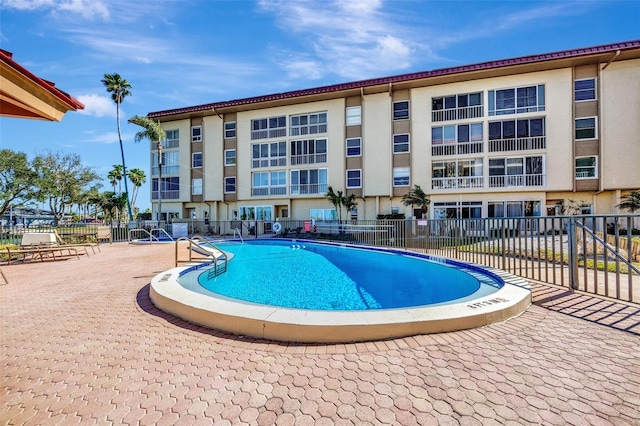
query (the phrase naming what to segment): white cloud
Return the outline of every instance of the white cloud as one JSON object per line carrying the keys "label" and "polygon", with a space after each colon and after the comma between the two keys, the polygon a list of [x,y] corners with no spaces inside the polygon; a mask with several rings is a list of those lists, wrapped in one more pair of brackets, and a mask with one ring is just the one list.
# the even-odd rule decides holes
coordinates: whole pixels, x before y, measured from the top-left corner
{"label": "white cloud", "polygon": [[92,20],[96,18],[106,20],[110,20],[110,13],[108,5],[104,2],[100,0],[4,0],[0,2],[3,7],[20,10],[34,11],[37,10],[44,10],[49,11],[55,15],[65,15],[69,13],[76,15],[81,15],[84,19]]}
{"label": "white cloud", "polygon": [[89,94],[87,95],[80,95],[76,98],[85,105],[85,109],[77,111],[81,114],[101,117],[116,117],[116,104],[109,96],[102,96],[95,94]]}
{"label": "white cloud", "polygon": [[329,2],[299,1],[294,4],[281,0],[264,0],[259,3],[263,10],[276,16],[279,26],[289,32],[295,32],[298,37],[303,37],[301,43],[311,45],[313,58],[292,65],[290,61],[291,52],[282,55],[281,66],[289,72],[289,78],[300,78],[300,72],[313,63],[313,73],[306,74],[307,78],[321,79],[325,74],[334,73],[349,79],[361,79],[391,71],[401,70],[411,66],[414,47],[404,28],[383,12],[383,3],[379,0],[337,1]]}
{"label": "white cloud", "polygon": [[[81,142],[85,143],[112,144],[119,143],[119,140],[117,131],[111,131],[98,134],[90,134],[85,138]],[[134,134],[129,134],[127,133],[122,135],[123,141],[128,141],[134,139]]]}

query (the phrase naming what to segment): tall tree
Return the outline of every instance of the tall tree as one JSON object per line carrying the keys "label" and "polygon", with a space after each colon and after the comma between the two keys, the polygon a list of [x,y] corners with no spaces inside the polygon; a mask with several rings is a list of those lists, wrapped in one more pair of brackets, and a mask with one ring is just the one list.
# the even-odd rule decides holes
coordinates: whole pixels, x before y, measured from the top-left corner
{"label": "tall tree", "polygon": [[417,205],[421,208],[421,212],[423,216],[427,213],[430,202],[429,198],[419,185],[414,185],[414,187],[409,190],[409,192],[402,197],[402,201],[403,205],[408,206],[413,206]]}
{"label": "tall tree", "polygon": [[134,141],[139,142],[145,139],[153,143],[156,143],[157,149],[159,177],[158,178],[158,216],[160,221],[162,221],[162,163],[162,142],[166,137],[165,131],[160,125],[160,124],[147,117],[135,115],[127,121],[131,122],[129,123],[136,124],[144,129],[136,133]]}
{"label": "tall tree", "polygon": [[356,209],[357,207],[356,197],[353,193],[347,196],[345,195],[341,201],[342,204],[345,208],[347,216],[348,217],[350,216],[350,212]]}
{"label": "tall tree", "polygon": [[339,221],[341,224],[341,217],[342,203],[343,195],[342,191],[335,192],[331,186],[329,186],[326,196],[329,201],[335,208],[337,212]]}
{"label": "tall tree", "polygon": [[133,208],[135,212],[135,205],[139,191],[140,187],[146,182],[146,176],[143,170],[137,168],[129,169],[128,177],[133,185],[131,201],[132,208]]}
{"label": "tall tree", "polygon": [[113,169],[109,172],[107,176],[109,180],[115,191],[116,183],[118,186],[118,193],[122,193],[121,188],[123,177],[123,169],[122,165],[114,164]]}
{"label": "tall tree", "polygon": [[36,177],[35,173],[33,172],[25,154],[6,149],[0,150],[0,217],[9,211],[10,207],[15,200],[28,198]]}
{"label": "tall tree", "polygon": [[633,191],[621,197],[622,202],[615,207],[628,210],[631,213],[635,213],[636,211],[640,211],[640,190],[636,191]]}
{"label": "tall tree", "polygon": [[[125,158],[120,123],[120,105],[125,97],[131,95],[131,84],[123,78],[119,74],[115,73],[113,74],[105,74],[104,79],[100,81],[105,85],[107,92],[111,93],[113,101],[116,103],[117,127],[122,161],[122,175],[127,176],[127,171],[125,163]],[[129,216],[129,220],[132,221],[133,217],[128,194],[127,180],[125,178],[125,192],[127,200],[127,205]]]}
{"label": "tall tree", "polygon": [[36,187],[35,198],[41,202],[48,201],[49,207],[53,215],[56,225],[60,222],[68,208],[79,200],[81,193],[99,182],[100,178],[91,168],[83,166],[78,155],[72,154],[49,153],[42,155],[38,155],[33,162],[33,166],[37,175],[35,186]]}

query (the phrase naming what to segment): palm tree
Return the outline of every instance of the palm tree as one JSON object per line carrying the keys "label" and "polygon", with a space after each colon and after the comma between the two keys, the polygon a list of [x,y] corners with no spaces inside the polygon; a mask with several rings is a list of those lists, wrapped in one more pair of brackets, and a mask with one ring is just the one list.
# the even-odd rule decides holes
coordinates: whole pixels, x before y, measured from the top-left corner
{"label": "palm tree", "polygon": [[131,204],[135,212],[135,205],[139,191],[140,187],[146,182],[146,176],[143,170],[137,168],[129,169],[128,177],[131,181],[134,187],[132,191]]}
{"label": "palm tree", "polygon": [[402,201],[403,205],[408,206],[412,206],[416,205],[421,207],[421,211],[423,216],[427,213],[430,202],[429,198],[417,183],[409,192],[402,197]]}
{"label": "palm tree", "polygon": [[[120,148],[122,161],[122,175],[125,176],[127,175],[120,123],[120,105],[125,97],[132,94],[130,89],[133,88],[128,81],[123,79],[119,74],[116,73],[112,74],[105,74],[104,79],[100,81],[105,85],[107,92],[111,93],[113,101],[116,103],[117,125]],[[125,178],[125,185],[126,203],[129,215],[129,220],[132,221],[133,217],[130,203],[129,202],[127,182]]]}
{"label": "palm tree", "polygon": [[636,190],[638,191],[633,191],[621,197],[622,202],[615,207],[629,210],[630,213],[635,213],[636,211],[640,211],[640,190]]}
{"label": "palm tree", "polygon": [[166,137],[165,131],[160,125],[160,124],[147,117],[135,115],[128,120],[129,122],[137,125],[143,127],[144,130],[137,132],[134,139],[136,143],[146,139],[157,144],[159,177],[158,180],[158,216],[160,221],[162,221],[162,142]]}
{"label": "palm tree", "polygon": [[122,165],[116,165],[118,164],[114,165],[113,164],[113,169],[109,172],[107,176],[109,180],[115,191],[116,184],[118,184],[118,193],[122,193],[121,188],[122,181],[123,177],[123,169]]}
{"label": "palm tree", "polygon": [[341,223],[341,209],[343,197],[342,191],[334,192],[332,186],[329,186],[326,194],[327,198],[337,211],[339,220],[339,223]]}
{"label": "palm tree", "polygon": [[342,200],[341,201],[342,205],[344,206],[346,210],[347,216],[350,216],[350,212],[356,209],[357,207],[356,197],[353,193],[348,196],[344,196]]}

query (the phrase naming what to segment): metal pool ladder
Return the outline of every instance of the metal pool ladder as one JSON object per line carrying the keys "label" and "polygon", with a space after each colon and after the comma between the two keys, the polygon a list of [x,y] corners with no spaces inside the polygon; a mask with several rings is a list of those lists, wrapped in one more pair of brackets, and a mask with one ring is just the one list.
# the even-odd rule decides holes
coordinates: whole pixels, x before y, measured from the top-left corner
{"label": "metal pool ladder", "polygon": [[[227,271],[228,258],[225,252],[214,245],[203,237],[195,234],[192,238],[182,237],[175,241],[175,264],[176,268],[180,263],[201,263],[202,267],[207,266],[212,266],[208,273],[208,278],[213,278]],[[188,242],[188,250],[189,256],[187,260],[181,260],[179,257],[179,248],[180,242]],[[192,253],[195,252],[207,256],[206,258],[193,258]],[[216,256],[209,247],[211,247],[221,254]]]}

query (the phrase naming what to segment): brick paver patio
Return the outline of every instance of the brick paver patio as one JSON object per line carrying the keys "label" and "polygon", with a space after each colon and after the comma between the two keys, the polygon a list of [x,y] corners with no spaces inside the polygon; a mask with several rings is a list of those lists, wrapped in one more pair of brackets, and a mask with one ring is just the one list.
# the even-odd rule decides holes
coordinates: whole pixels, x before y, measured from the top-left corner
{"label": "brick paver patio", "polygon": [[148,300],[148,283],[153,275],[173,266],[173,245],[133,246],[120,243],[102,246],[102,252],[76,260],[1,266],[9,284],[0,280],[1,326],[0,377],[0,419],[3,424],[256,424],[260,425],[389,424],[407,425],[460,424],[640,425],[640,307],[605,301],[535,284],[536,303],[522,316],[501,324],[461,332],[405,338],[381,342],[316,346],[274,343],[228,335],[189,324],[158,311]]}

